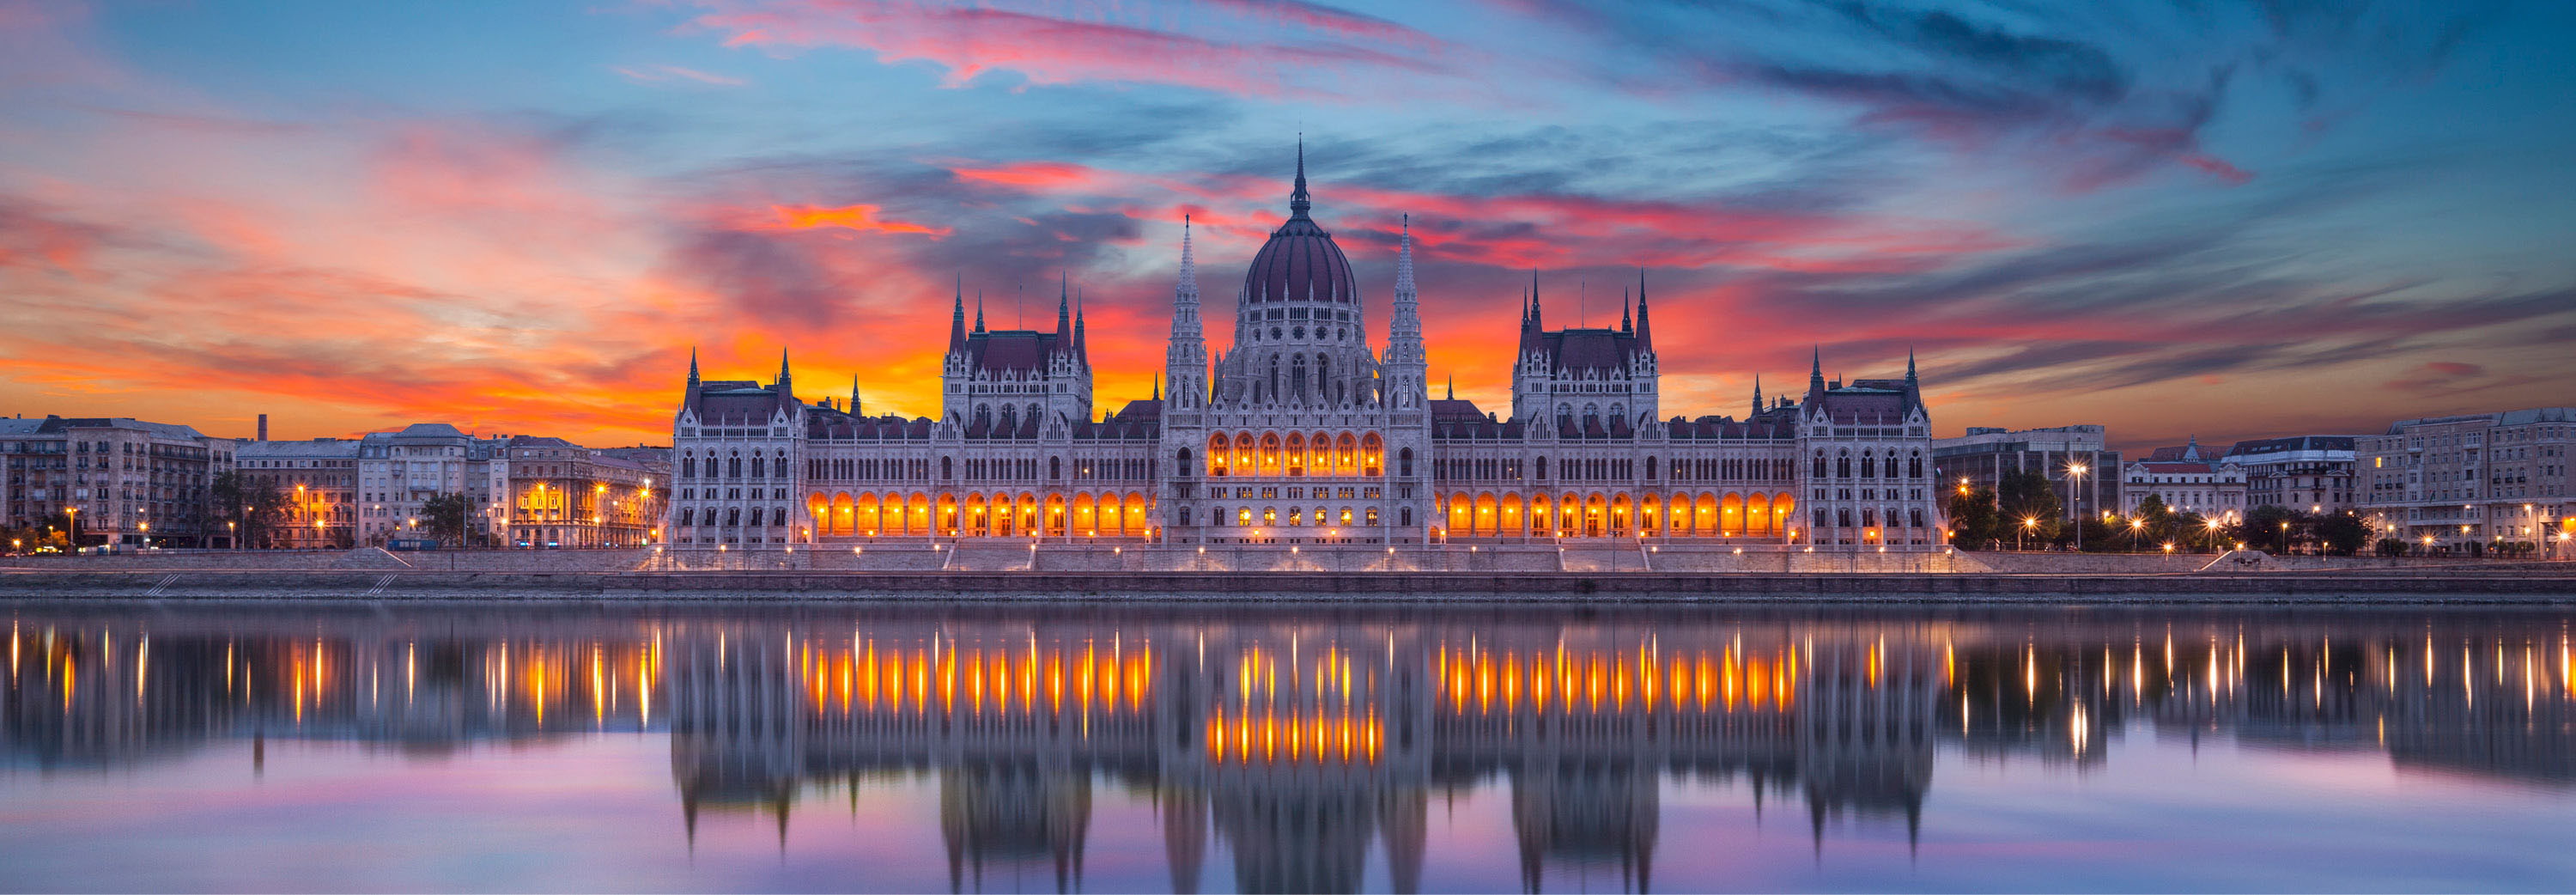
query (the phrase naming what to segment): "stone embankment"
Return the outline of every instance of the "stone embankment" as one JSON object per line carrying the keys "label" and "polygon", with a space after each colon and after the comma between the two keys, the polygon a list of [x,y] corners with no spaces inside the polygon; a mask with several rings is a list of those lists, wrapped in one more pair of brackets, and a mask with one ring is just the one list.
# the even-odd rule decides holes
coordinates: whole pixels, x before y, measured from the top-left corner
{"label": "stone embankment", "polygon": [[147,599],[839,599],[1346,600],[2009,602],[2576,602],[2576,564],[2273,557],[2249,550],[2218,555],[1760,552],[1630,545],[1620,547],[1529,545],[1465,548],[1248,550],[1076,545],[915,545],[785,553],[668,554],[650,550],[534,551],[164,553],[116,556],[8,558],[0,561],[0,598]]}

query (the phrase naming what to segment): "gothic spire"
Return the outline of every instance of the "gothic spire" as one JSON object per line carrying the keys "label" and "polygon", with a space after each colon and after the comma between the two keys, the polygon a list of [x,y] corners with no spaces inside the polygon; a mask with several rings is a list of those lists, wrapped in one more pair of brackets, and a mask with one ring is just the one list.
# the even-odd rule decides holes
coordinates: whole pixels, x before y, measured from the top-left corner
{"label": "gothic spire", "polygon": [[1545,334],[1548,329],[1548,321],[1538,305],[1538,268],[1530,268],[1530,327]]}
{"label": "gothic spire", "polygon": [[1914,351],[1909,346],[1908,355],[1908,361],[1906,377],[1906,383],[1909,388],[1919,388]]}
{"label": "gothic spire", "polygon": [[1087,363],[1087,341],[1082,303],[1080,292],[1077,291],[1073,333],[1074,350],[1077,357]]}
{"label": "gothic spire", "polygon": [[1069,350],[1071,333],[1069,294],[1069,273],[1060,269],[1060,285],[1058,315],[1056,326],[1056,333],[1058,337],[1058,345]]}
{"label": "gothic spire", "polygon": [[1810,395],[1820,395],[1825,389],[1824,379],[1821,372],[1820,347],[1811,346],[1811,372],[1809,390]]}
{"label": "gothic spire", "polygon": [[1160,387],[1161,381],[1161,374],[1158,373],[1153,375],[1153,384],[1152,399],[1156,401],[1160,401],[1162,396]]}
{"label": "gothic spire", "polygon": [[1302,133],[1297,141],[1296,171],[1290,203],[1292,218],[1306,218],[1312,205],[1306,181],[1302,147]]}
{"label": "gothic spire", "polygon": [[1758,373],[1754,374],[1752,404],[1752,415],[1758,416],[1763,411],[1763,396]]}
{"label": "gothic spire", "polygon": [[1184,238],[1179,279],[1180,287],[1193,293],[1197,292],[1197,285],[1192,242],[1190,216],[1185,214],[1184,223]]}
{"label": "gothic spire", "polygon": [[966,339],[966,335],[962,297],[962,272],[958,277],[952,308],[952,324],[949,339],[949,353],[955,354],[963,351]]}
{"label": "gothic spire", "polygon": [[1637,288],[1636,315],[1635,328],[1638,346],[1641,351],[1651,351],[1651,334],[1645,283],[1645,273],[1642,266],[1639,271],[1639,280]]}
{"label": "gothic spire", "polygon": [[697,348],[693,345],[691,351],[691,357],[688,376],[688,383],[693,389],[700,381],[700,377]]}
{"label": "gothic spire", "polygon": [[1455,400],[1454,387],[1454,372],[1448,375],[1446,382],[1446,392],[1445,397],[1449,400]]}
{"label": "gothic spire", "polygon": [[1621,332],[1633,332],[1633,323],[1630,313],[1632,304],[1631,297],[1628,291],[1623,288],[1622,318],[1621,327]]}
{"label": "gothic spire", "polygon": [[861,416],[863,407],[860,395],[857,376],[853,373],[848,412],[853,417]]}
{"label": "gothic spire", "polygon": [[1395,289],[1400,292],[1412,293],[1416,291],[1412,245],[1410,235],[1408,214],[1403,215]]}
{"label": "gothic spire", "polygon": [[986,331],[983,296],[979,287],[978,300],[973,332],[980,334]]}
{"label": "gothic spire", "polygon": [[793,395],[792,384],[792,377],[790,371],[788,350],[782,346],[781,363],[775,389],[783,396]]}

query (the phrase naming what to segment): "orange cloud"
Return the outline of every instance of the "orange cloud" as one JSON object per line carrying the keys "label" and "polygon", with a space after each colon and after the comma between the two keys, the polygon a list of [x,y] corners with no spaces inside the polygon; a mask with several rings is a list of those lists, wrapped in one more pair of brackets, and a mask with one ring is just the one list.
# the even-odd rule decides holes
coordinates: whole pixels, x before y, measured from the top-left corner
{"label": "orange cloud", "polygon": [[811,229],[833,227],[865,232],[900,233],[917,233],[939,238],[950,234],[952,229],[879,218],[880,206],[868,204],[855,204],[847,206],[827,207],[800,205],[774,205],[769,207],[776,221],[769,226],[754,229]]}

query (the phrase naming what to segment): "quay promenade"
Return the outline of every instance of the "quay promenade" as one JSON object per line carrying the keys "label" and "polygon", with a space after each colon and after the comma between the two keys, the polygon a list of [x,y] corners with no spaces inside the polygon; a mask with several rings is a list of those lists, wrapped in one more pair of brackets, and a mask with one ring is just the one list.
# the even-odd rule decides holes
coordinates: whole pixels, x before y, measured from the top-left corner
{"label": "quay promenade", "polygon": [[2475,562],[2373,557],[2271,557],[2252,550],[2213,555],[2016,553],[1890,554],[1551,547],[1304,550],[1292,553],[1136,546],[942,544],[892,549],[676,555],[658,551],[444,551],[397,555],[378,550],[17,557],[0,559],[0,599],[199,599],[690,600],[921,599],[1380,602],[1453,600],[1671,602],[1846,601],[1875,602],[2083,602],[2576,603],[2576,564]]}

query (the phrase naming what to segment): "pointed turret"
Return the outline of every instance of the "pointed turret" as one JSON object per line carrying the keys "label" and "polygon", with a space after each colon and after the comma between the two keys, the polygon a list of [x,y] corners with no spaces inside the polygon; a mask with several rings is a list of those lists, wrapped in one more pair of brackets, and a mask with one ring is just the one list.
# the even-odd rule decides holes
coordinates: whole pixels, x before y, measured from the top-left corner
{"label": "pointed turret", "polygon": [[1160,389],[1162,379],[1160,374],[1156,374],[1153,378],[1153,383],[1151,396],[1153,400],[1158,402],[1162,399],[1161,387]]}
{"label": "pointed turret", "polygon": [[1637,291],[1635,330],[1637,346],[1641,352],[1652,351],[1650,322],[1645,284],[1645,270],[1640,267]]}
{"label": "pointed turret", "polygon": [[1307,218],[1312,205],[1307,185],[1303,160],[1302,135],[1300,135],[1297,143],[1296,170],[1290,204],[1292,218]]}
{"label": "pointed turret", "polygon": [[1824,377],[1821,372],[1820,347],[1811,346],[1811,373],[1808,394],[1812,397],[1820,397],[1826,389]]}
{"label": "pointed turret", "polygon": [[962,273],[958,278],[955,295],[953,296],[952,321],[948,352],[952,355],[963,353],[966,340],[966,334],[962,295]]}
{"label": "pointed turret", "polygon": [[1063,350],[1071,351],[1071,338],[1069,274],[1061,271],[1058,313],[1056,324],[1057,345]]}
{"label": "pointed turret", "polygon": [[853,374],[847,412],[854,417],[863,415],[863,406],[859,390],[858,377]]}
{"label": "pointed turret", "polygon": [[782,348],[781,364],[776,382],[776,389],[783,394],[792,393],[792,377],[790,372],[789,353],[786,348]]}
{"label": "pointed turret", "polygon": [[1909,389],[1917,388],[1919,384],[1914,351],[1909,346],[1906,382]]}
{"label": "pointed turret", "polygon": [[979,334],[984,333],[986,328],[983,298],[979,287],[977,308],[974,321],[973,332]]}
{"label": "pointed turret", "polygon": [[1073,331],[1073,348],[1076,358],[1087,365],[1088,361],[1085,324],[1080,294],[1077,292]]}
{"label": "pointed turret", "polygon": [[1633,320],[1631,316],[1632,299],[1628,291],[1623,288],[1622,317],[1620,328],[1623,333],[1633,333]]}
{"label": "pointed turret", "polygon": [[1454,385],[1454,372],[1447,377],[1445,392],[1445,399],[1450,400],[1455,400]]}
{"label": "pointed turret", "polygon": [[1423,344],[1408,214],[1402,217],[1397,275],[1391,307],[1388,345],[1382,361],[1389,380],[1386,393],[1394,407],[1408,407],[1427,397],[1427,360]]}
{"label": "pointed turret", "polygon": [[1200,316],[1200,291],[1196,276],[1190,217],[1185,215],[1180,270],[1174,293],[1171,329],[1167,346],[1165,376],[1173,385],[1172,404],[1181,408],[1192,409],[1205,405],[1207,396],[1206,376],[1207,362]]}
{"label": "pointed turret", "polygon": [[1530,330],[1538,330],[1538,333],[1545,333],[1548,328],[1548,318],[1545,311],[1538,303],[1538,268],[1530,268]]}
{"label": "pointed turret", "polygon": [[698,355],[696,347],[692,345],[688,377],[688,385],[693,392],[700,383],[701,379],[699,370]]}
{"label": "pointed turret", "polygon": [[1758,416],[1763,411],[1763,396],[1758,373],[1754,377],[1752,401],[1752,415]]}

